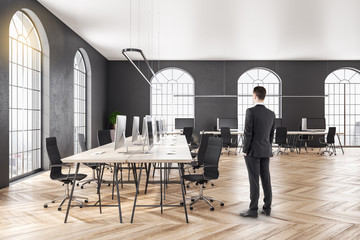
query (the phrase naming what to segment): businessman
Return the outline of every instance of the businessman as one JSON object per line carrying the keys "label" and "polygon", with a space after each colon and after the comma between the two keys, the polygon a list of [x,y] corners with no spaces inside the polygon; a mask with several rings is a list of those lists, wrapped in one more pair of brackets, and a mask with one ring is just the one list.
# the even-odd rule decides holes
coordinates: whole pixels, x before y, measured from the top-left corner
{"label": "businessman", "polygon": [[244,133],[245,141],[244,139],[243,152],[248,172],[250,187],[250,205],[248,210],[240,214],[240,216],[245,217],[258,218],[259,182],[259,175],[261,178],[262,186],[264,194],[264,204],[261,213],[267,216],[270,216],[272,199],[272,190],[270,177],[269,164],[270,157],[272,157],[272,145],[274,134],[274,128],[275,116],[274,112],[265,107],[264,102],[266,94],[266,88],[259,86],[254,88],[253,93],[253,99],[255,106],[247,109],[246,113]]}

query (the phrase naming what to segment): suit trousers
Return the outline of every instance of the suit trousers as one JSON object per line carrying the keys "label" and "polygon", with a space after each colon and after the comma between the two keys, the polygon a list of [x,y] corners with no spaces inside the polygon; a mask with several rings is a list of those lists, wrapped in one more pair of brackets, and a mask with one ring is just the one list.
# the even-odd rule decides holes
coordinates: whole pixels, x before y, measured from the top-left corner
{"label": "suit trousers", "polygon": [[270,211],[272,202],[272,191],[270,175],[269,166],[270,158],[254,158],[246,155],[245,160],[247,168],[250,186],[250,200],[251,200],[249,208],[252,211],[258,211],[259,189],[259,175],[261,178],[262,186],[264,194],[264,202],[263,209]]}

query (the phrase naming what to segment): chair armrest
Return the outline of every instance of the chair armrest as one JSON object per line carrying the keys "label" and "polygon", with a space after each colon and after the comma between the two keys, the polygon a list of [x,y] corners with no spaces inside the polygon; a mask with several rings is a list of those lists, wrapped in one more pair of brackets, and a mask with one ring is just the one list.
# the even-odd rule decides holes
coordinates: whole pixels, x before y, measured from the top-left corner
{"label": "chair armrest", "polygon": [[71,166],[67,164],[55,164],[50,166],[52,167],[50,168],[57,167],[68,167],[69,168],[68,173],[66,179],[68,179],[70,174]]}

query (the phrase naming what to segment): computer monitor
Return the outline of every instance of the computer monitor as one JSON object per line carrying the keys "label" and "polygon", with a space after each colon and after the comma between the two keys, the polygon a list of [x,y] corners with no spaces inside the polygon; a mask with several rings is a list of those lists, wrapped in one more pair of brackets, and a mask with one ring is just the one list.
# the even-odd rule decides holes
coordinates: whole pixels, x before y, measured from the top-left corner
{"label": "computer monitor", "polygon": [[132,134],[132,142],[136,141],[138,138],[140,134],[139,130],[140,118],[138,116],[134,116],[133,119]]}
{"label": "computer monitor", "polygon": [[307,118],[307,130],[320,131],[325,131],[326,129],[326,127],[325,118]]}
{"label": "computer monitor", "polygon": [[114,150],[116,150],[120,148],[125,147],[126,151],[125,152],[129,151],[128,150],[127,147],[125,131],[126,129],[126,116],[122,115],[117,115],[116,118],[116,125],[114,141]]}
{"label": "computer monitor", "polygon": [[166,120],[162,119],[160,121],[161,133],[163,138],[164,136],[166,131],[165,126],[165,121]]}
{"label": "computer monitor", "polygon": [[157,120],[154,118],[152,118],[152,124],[153,130],[154,142],[158,142],[160,141],[159,130],[161,129],[158,129],[157,124]]}
{"label": "computer monitor", "polygon": [[147,123],[147,118],[151,116],[147,115],[143,118],[142,131],[142,135],[141,133],[142,139],[146,139],[145,138],[147,135],[147,125],[146,127]]}
{"label": "computer monitor", "polygon": [[162,134],[161,123],[161,121],[160,120],[156,120],[155,124],[156,122],[156,133],[158,141],[160,141],[160,138]]}
{"label": "computer monitor", "polygon": [[142,137],[144,140],[143,144],[143,148],[144,154],[146,151],[145,147],[146,148],[149,150],[153,147],[153,133],[152,120],[150,116],[145,116],[143,119],[143,126],[142,133]]}
{"label": "computer monitor", "polygon": [[282,127],[282,118],[275,118],[274,128],[277,129],[275,128]]}
{"label": "computer monitor", "polygon": [[228,127],[232,130],[237,130],[238,128],[238,122],[237,118],[217,118],[217,129],[219,130],[223,127]]}
{"label": "computer monitor", "polygon": [[154,141],[154,136],[153,127],[151,119],[148,121],[147,122],[147,130],[148,138],[149,148],[150,150],[153,145]]}
{"label": "computer monitor", "polygon": [[193,127],[194,129],[194,118],[175,118],[175,129],[180,130],[181,130],[185,127]]}

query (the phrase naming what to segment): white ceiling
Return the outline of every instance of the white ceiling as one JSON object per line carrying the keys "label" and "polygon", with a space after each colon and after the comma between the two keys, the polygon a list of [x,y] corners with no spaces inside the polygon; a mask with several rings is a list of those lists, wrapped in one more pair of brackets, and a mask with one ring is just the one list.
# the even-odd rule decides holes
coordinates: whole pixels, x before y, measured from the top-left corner
{"label": "white ceiling", "polygon": [[109,60],[124,60],[121,49],[130,47],[141,48],[148,59],[163,60],[313,60],[360,60],[360,0],[101,0],[37,0],[42,4],[101,53]]}

